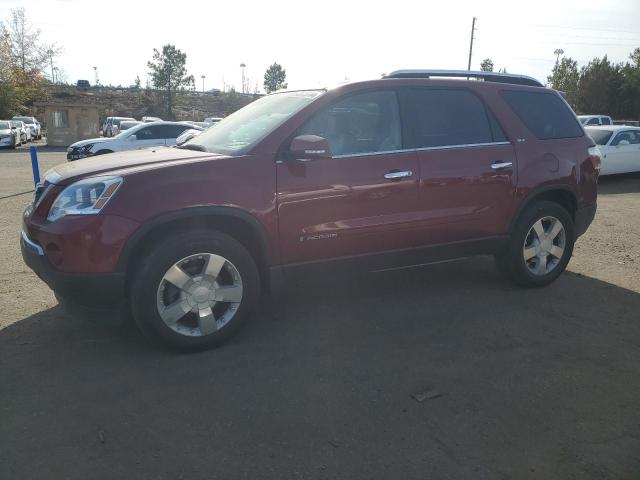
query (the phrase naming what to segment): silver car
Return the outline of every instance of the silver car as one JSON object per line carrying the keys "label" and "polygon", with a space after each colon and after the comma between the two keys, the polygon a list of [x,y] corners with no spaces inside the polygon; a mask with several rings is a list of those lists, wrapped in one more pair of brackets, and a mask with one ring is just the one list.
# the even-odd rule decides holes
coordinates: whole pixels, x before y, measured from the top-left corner
{"label": "silver car", "polygon": [[4,147],[13,149],[17,146],[21,144],[20,139],[19,133],[15,127],[13,127],[12,122],[7,120],[0,120],[0,147]]}
{"label": "silver car", "polygon": [[33,140],[38,139],[38,140],[42,138],[41,129],[41,124],[37,121],[35,117],[23,116],[14,116],[11,120],[18,121],[22,121],[29,130],[30,130],[31,136]]}
{"label": "silver car", "polygon": [[31,130],[26,126],[24,122],[16,120],[11,120],[12,123],[18,131],[20,135],[20,139],[21,139],[20,143],[26,143],[32,140],[31,134]]}

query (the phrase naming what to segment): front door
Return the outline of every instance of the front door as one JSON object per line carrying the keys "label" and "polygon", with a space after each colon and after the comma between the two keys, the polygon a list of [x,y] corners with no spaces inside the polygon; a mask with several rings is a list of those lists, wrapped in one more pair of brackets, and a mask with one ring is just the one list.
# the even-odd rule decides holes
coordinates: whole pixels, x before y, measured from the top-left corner
{"label": "front door", "polygon": [[135,134],[137,139],[132,141],[136,149],[140,149],[145,148],[162,145],[165,145],[165,126],[160,124],[155,125],[150,125],[138,130]]}
{"label": "front door", "polygon": [[402,90],[401,96],[409,130],[408,134],[410,146],[416,148],[421,175],[419,186],[418,201],[420,213],[420,235],[424,245],[476,240],[497,236],[505,233],[512,205],[516,182],[515,175],[516,160],[513,146],[508,141],[492,113],[475,93],[465,88],[439,88],[410,88]]}
{"label": "front door", "polygon": [[403,151],[401,126],[397,93],[393,90],[376,90],[345,96],[316,113],[295,135],[312,134],[327,138],[331,147],[333,158],[302,161],[291,159],[277,163],[277,197],[282,263],[295,263],[404,248],[411,244],[417,201],[418,168],[415,151]]}

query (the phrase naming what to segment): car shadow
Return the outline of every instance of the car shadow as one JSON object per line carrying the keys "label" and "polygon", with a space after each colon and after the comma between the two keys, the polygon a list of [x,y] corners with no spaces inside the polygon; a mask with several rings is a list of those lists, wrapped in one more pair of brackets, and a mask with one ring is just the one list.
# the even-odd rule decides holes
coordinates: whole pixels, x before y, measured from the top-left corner
{"label": "car shadow", "polygon": [[598,181],[598,195],[609,195],[633,193],[640,193],[640,172],[628,174],[610,175],[604,177],[600,177]]}
{"label": "car shadow", "polygon": [[35,314],[0,331],[0,383],[1,387],[0,478],[425,478],[630,478],[640,470],[639,408],[640,294],[596,279],[567,272],[551,286],[530,290],[513,287],[501,280],[488,258],[475,258],[418,269],[334,277],[331,273],[293,279],[280,295],[269,300],[241,333],[219,349],[193,354],[178,354],[152,346],[132,328],[107,326],[68,316],[58,307]]}

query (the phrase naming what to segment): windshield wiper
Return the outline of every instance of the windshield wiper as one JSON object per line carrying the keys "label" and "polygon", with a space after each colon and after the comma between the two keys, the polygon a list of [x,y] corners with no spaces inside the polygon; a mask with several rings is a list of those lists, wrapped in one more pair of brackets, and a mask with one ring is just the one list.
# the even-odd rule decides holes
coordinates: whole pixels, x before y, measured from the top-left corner
{"label": "windshield wiper", "polygon": [[209,151],[203,145],[195,144],[184,144],[186,145],[181,145],[176,147],[176,148],[181,149],[185,149],[197,151],[205,152]]}

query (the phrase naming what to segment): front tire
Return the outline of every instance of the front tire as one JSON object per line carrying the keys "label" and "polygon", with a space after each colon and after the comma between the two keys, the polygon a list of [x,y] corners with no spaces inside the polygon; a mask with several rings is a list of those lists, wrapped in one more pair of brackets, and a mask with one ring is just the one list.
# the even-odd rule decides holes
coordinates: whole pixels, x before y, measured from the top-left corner
{"label": "front tire", "polygon": [[548,201],[538,201],[525,209],[517,221],[505,251],[495,256],[496,263],[501,273],[515,284],[526,287],[539,287],[547,285],[557,279],[565,269],[572,255],[575,238],[573,221],[570,215],[563,207],[556,203]]}
{"label": "front tire", "polygon": [[151,339],[180,350],[201,350],[221,344],[237,331],[249,317],[260,297],[261,287],[257,266],[252,256],[241,244],[228,235],[215,231],[197,230],[171,236],[155,245],[141,261],[131,283],[130,297],[133,316],[141,331]]}

